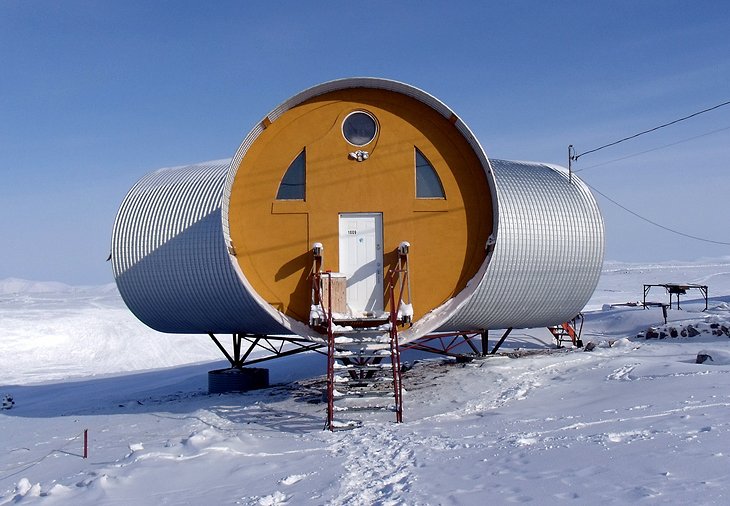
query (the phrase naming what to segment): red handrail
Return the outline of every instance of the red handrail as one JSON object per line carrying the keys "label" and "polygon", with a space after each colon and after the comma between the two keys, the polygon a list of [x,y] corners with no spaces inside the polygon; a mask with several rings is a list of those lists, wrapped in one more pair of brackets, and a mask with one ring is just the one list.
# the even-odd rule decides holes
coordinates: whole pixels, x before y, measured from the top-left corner
{"label": "red handrail", "polygon": [[328,353],[327,376],[328,411],[327,416],[327,425],[330,431],[334,431],[333,421],[334,417],[334,351],[335,353],[332,314],[332,277],[330,272],[318,273],[317,277],[324,275],[328,277],[328,296],[327,319],[327,337]]}
{"label": "red handrail", "polygon": [[398,338],[398,329],[397,312],[395,304],[395,293],[393,283],[390,282],[389,291],[391,307],[390,318],[390,336],[391,358],[393,375],[396,418],[397,423],[402,423],[402,384],[400,374],[401,367],[400,358],[400,352]]}

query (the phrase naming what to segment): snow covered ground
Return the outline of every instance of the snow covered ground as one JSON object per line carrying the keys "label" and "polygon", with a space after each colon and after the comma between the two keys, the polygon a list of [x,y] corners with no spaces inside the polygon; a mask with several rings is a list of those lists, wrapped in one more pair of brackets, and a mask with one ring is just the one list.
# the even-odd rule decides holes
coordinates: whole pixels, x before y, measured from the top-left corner
{"label": "snow covered ground", "polygon": [[[325,406],[322,402],[324,359],[311,353],[269,362],[274,387],[244,394],[207,395],[206,371],[224,366],[214,345],[204,336],[168,336],[148,330],[127,311],[113,286],[81,287],[13,280],[0,281],[0,396],[13,395],[15,406],[0,413],[0,504],[363,504],[500,504],[512,502],[594,504],[730,504],[730,339],[720,331],[730,323],[730,257],[686,263],[641,265],[606,263],[598,289],[587,307],[583,341],[596,344],[594,351],[565,351],[512,358],[501,356],[460,364],[435,360],[418,361],[405,375],[405,424],[378,419],[352,431],[324,432]],[[671,310],[665,327],[660,309],[610,308],[609,304],[641,300],[643,283],[696,282],[709,285],[710,309],[706,312],[695,290],[682,299],[682,310]],[[502,350],[550,348],[552,344],[544,328],[513,332]],[[698,336],[657,339],[636,338],[650,326],[684,329],[691,325],[702,332]],[[89,428],[89,459],[82,459],[82,431]],[[653,288],[650,300],[668,302],[664,292]],[[701,364],[694,363],[699,352],[714,357]]]}

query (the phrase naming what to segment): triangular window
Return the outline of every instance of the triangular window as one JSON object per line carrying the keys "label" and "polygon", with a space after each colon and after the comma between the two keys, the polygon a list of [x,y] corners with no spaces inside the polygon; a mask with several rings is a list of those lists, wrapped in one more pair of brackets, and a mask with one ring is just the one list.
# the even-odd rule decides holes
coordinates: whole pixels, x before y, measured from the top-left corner
{"label": "triangular window", "polygon": [[445,193],[440,178],[432,165],[424,155],[416,148],[415,153],[416,177],[416,197],[425,199],[432,198],[436,198],[445,199]]}
{"label": "triangular window", "polygon": [[305,150],[302,150],[300,154],[292,161],[282,179],[279,186],[276,198],[278,200],[305,200],[306,160]]}

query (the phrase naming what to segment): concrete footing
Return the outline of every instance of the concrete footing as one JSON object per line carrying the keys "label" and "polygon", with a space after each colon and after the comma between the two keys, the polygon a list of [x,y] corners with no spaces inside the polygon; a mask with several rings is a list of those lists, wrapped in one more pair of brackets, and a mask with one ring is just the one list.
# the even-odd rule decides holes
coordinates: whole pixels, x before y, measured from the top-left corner
{"label": "concrete footing", "polygon": [[216,393],[237,392],[269,387],[269,370],[265,368],[247,368],[236,368],[222,369],[209,371],[208,376],[208,389],[209,393]]}

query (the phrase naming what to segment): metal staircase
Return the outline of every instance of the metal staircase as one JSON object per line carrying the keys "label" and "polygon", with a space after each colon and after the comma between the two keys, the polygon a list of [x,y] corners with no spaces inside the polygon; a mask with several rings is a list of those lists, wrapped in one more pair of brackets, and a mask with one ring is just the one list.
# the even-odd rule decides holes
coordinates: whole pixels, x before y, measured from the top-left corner
{"label": "metal staircase", "polygon": [[399,352],[397,341],[397,331],[370,329],[361,329],[351,332],[337,332],[333,337],[332,353],[328,355],[328,409],[327,428],[334,430],[341,428],[347,428],[359,425],[359,421],[348,417],[348,413],[368,411],[373,412],[395,412],[395,422],[402,422],[402,391]]}
{"label": "metal staircase", "polygon": [[[313,271],[313,299],[311,325],[327,335],[328,352],[327,383],[327,420],[325,428],[331,431],[356,427],[362,423],[354,413],[363,412],[393,412],[397,423],[402,422],[403,394],[398,326],[409,322],[412,315],[408,282],[408,244],[403,242],[398,250],[399,259],[397,266],[388,273],[386,292],[389,298],[389,311],[383,315],[363,318],[354,318],[332,314],[332,273],[317,270]],[[315,250],[315,270],[322,265],[321,257],[317,259]],[[326,304],[322,299],[324,283],[327,283]],[[408,297],[406,305],[403,298],[406,293]],[[397,299],[396,288],[400,288]]]}
{"label": "metal staircase", "polygon": [[548,328],[556,341],[557,348],[562,348],[564,343],[570,343],[577,348],[582,348],[583,344],[581,337],[584,319],[582,314],[579,314],[569,322],[562,323],[562,324],[549,327]]}

